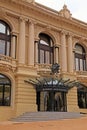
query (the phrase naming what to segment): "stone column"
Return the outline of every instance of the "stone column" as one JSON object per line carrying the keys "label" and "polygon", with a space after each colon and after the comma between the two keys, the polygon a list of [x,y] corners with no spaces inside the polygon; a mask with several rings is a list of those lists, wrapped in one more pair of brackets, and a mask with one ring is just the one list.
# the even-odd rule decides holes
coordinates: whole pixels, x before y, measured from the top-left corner
{"label": "stone column", "polygon": [[65,35],[66,37],[65,32],[61,32],[61,66],[62,72],[67,72],[67,61],[66,48],[66,39]]}
{"label": "stone column", "polygon": [[35,64],[38,64],[38,44],[39,40],[37,39],[35,39],[35,44],[34,42],[35,46],[35,50],[34,53],[35,51],[34,55],[35,59]]}
{"label": "stone column", "polygon": [[11,56],[12,58],[16,58],[16,37],[13,33],[11,39]]}
{"label": "stone column", "polygon": [[76,66],[75,55],[75,50],[77,49],[73,48],[73,72],[76,71]]}
{"label": "stone column", "polygon": [[21,64],[25,64],[25,25],[26,19],[24,18],[20,18],[20,26],[19,39],[19,50],[18,48],[19,56],[19,63]]}
{"label": "stone column", "polygon": [[55,62],[58,63],[59,63],[59,50],[57,45],[55,48],[55,56],[56,54],[55,58]]}
{"label": "stone column", "polygon": [[73,64],[74,60],[73,62],[73,56],[72,43],[72,35],[70,33],[68,36],[68,72],[72,73],[73,71]]}
{"label": "stone column", "polygon": [[29,37],[28,50],[28,65],[34,65],[34,23],[31,19],[29,22]]}

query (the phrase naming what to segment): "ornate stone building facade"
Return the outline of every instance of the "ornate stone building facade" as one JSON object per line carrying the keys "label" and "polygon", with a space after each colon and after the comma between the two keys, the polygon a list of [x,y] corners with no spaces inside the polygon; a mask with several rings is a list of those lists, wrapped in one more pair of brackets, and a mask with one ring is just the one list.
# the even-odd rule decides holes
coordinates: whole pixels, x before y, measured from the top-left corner
{"label": "ornate stone building facade", "polygon": [[[19,115],[26,112],[45,111],[70,111],[87,113],[87,92],[86,88],[87,84],[87,24],[72,17],[71,13],[68,9],[66,5],[59,12],[46,7],[37,3],[33,0],[4,0],[0,2],[0,120],[6,120]],[[52,76],[57,79],[49,81],[45,79],[52,78],[51,71],[51,65],[57,62],[60,66],[60,72]],[[59,86],[59,82],[63,89],[55,89],[51,96],[51,90],[47,87],[53,85]],[[45,82],[44,85],[47,86],[45,90],[43,88],[43,82],[39,79],[44,78]],[[67,85],[72,87],[66,92],[63,85],[67,86]],[[55,104],[52,108],[52,102],[49,102],[55,98]],[[36,89],[36,80],[40,88],[42,87],[42,89]],[[79,85],[73,84],[80,81]]]}

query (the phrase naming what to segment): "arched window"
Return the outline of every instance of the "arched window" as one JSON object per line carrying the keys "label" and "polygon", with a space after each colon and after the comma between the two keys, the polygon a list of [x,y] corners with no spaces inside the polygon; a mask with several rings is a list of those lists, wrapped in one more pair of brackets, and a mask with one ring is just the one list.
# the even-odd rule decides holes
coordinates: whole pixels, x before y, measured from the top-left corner
{"label": "arched window", "polygon": [[8,77],[7,77],[4,75],[0,74],[0,106],[10,106],[11,102],[11,82]]}
{"label": "arched window", "polygon": [[1,20],[0,21],[0,54],[10,56],[11,48],[11,34],[10,36],[11,30],[8,24]]}
{"label": "arched window", "polygon": [[48,64],[52,64],[54,60],[53,57],[53,42],[50,36],[49,36],[45,34],[41,33],[39,36],[40,39],[38,47],[39,53],[38,51],[38,55],[39,59],[38,57],[39,63],[43,64],[44,63]]}
{"label": "arched window", "polygon": [[77,43],[75,46],[76,49],[75,54],[75,65],[76,71],[80,71],[78,70],[82,71],[85,71],[86,69],[86,55],[85,50],[81,45]]}

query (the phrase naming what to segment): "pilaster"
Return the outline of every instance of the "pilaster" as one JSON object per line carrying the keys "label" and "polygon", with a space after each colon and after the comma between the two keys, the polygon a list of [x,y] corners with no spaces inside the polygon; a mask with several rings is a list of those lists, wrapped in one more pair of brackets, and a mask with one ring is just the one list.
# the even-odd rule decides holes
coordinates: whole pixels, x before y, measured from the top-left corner
{"label": "pilaster", "polygon": [[11,56],[12,58],[16,58],[16,35],[13,33],[12,32],[11,39]]}
{"label": "pilaster", "polygon": [[55,63],[59,63],[59,49],[58,45],[55,45]]}
{"label": "pilaster", "polygon": [[39,38],[36,38],[35,41],[34,45],[35,43],[35,47],[34,60],[35,64],[38,64],[38,46]]}
{"label": "pilaster", "polygon": [[34,21],[30,20],[29,21],[29,36],[28,49],[28,65],[34,65]]}
{"label": "pilaster", "polygon": [[73,71],[73,64],[74,60],[73,62],[73,56],[72,43],[72,34],[70,32],[68,35],[68,72],[72,73]]}
{"label": "pilaster", "polygon": [[66,33],[67,32],[63,31],[61,33],[61,66],[62,72],[67,72],[67,60],[66,47]]}
{"label": "pilaster", "polygon": [[20,25],[19,38],[19,51],[18,49],[19,55],[18,54],[19,57],[19,63],[21,64],[25,64],[25,23],[27,19],[23,17],[20,17]]}

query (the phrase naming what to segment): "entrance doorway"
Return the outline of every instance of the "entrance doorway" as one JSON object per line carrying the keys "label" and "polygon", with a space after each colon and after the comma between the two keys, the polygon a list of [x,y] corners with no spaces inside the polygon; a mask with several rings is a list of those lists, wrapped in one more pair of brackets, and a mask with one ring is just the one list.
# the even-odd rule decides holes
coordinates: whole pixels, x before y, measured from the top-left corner
{"label": "entrance doorway", "polygon": [[66,95],[66,92],[51,91],[40,91],[42,92],[37,92],[37,103],[38,111],[54,111],[63,112],[67,111]]}

